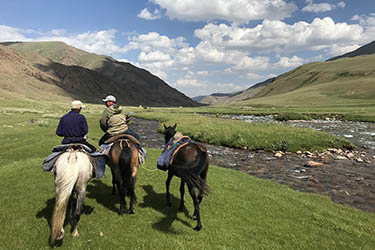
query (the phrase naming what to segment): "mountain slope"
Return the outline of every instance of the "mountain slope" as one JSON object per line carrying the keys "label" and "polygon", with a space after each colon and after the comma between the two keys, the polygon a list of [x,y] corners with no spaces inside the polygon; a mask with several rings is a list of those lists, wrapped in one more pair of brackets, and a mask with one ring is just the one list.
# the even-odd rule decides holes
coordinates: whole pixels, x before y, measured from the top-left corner
{"label": "mountain slope", "polygon": [[68,100],[69,93],[55,84],[58,80],[58,78],[52,74],[50,74],[39,69],[29,62],[26,58],[12,50],[4,46],[0,45],[0,94],[2,98],[11,99],[39,99],[46,100],[50,99],[57,100]]}
{"label": "mountain slope", "polygon": [[3,43],[3,44],[16,51],[29,61],[29,63],[43,72],[52,76],[57,80],[56,85],[67,92],[71,96],[82,99],[83,101],[97,103],[107,94],[111,94],[116,95],[121,105],[169,106],[198,106],[198,104],[183,94],[168,85],[163,81],[149,72],[145,70],[138,68],[128,63],[119,62],[110,57],[85,52],[67,45],[61,42],[44,42],[22,43],[18,42],[16,43]]}
{"label": "mountain slope", "polygon": [[354,57],[364,55],[368,55],[375,54],[375,41],[372,42],[361,47],[353,51],[346,53],[342,55],[331,58],[326,61],[331,61],[336,60],[341,58],[350,57]]}
{"label": "mountain slope", "polygon": [[350,100],[373,100],[375,97],[375,71],[373,67],[375,64],[375,55],[365,55],[348,58],[343,58],[332,61],[306,64],[279,76],[266,86],[262,90],[249,100],[241,103],[261,103],[265,104],[270,103],[274,105],[281,105],[328,104],[344,103]]}

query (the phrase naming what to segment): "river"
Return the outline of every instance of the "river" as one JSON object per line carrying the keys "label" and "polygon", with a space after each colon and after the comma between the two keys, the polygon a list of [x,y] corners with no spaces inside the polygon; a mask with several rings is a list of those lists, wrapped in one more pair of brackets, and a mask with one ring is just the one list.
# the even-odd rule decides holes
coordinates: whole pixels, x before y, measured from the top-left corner
{"label": "river", "polygon": [[264,116],[242,115],[235,115],[230,117],[248,122],[275,123],[285,124],[297,127],[310,128],[321,131],[327,132],[334,135],[338,136],[342,136],[349,140],[357,146],[371,149],[375,149],[375,123],[365,122],[340,121],[338,120],[316,120],[306,121],[302,120],[290,121],[277,121],[272,118],[272,116]]}

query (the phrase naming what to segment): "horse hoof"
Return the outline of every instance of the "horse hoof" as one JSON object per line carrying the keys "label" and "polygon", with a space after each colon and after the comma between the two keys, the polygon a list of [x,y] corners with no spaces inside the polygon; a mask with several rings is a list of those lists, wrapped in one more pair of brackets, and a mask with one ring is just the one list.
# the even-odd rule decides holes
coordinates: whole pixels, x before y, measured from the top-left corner
{"label": "horse hoof", "polygon": [[128,214],[135,214],[135,211],[134,210],[130,210],[129,209]]}
{"label": "horse hoof", "polygon": [[56,238],[56,241],[61,241],[64,237],[65,232],[63,228],[62,227],[60,235]]}
{"label": "horse hoof", "polygon": [[79,236],[78,230],[76,229],[75,229],[72,234],[73,239],[74,238],[78,238]]}
{"label": "horse hoof", "polygon": [[202,226],[198,226],[198,225],[193,229],[196,231],[200,231],[202,228]]}
{"label": "horse hoof", "polygon": [[195,215],[193,215],[192,218],[192,220],[197,220],[197,216]]}

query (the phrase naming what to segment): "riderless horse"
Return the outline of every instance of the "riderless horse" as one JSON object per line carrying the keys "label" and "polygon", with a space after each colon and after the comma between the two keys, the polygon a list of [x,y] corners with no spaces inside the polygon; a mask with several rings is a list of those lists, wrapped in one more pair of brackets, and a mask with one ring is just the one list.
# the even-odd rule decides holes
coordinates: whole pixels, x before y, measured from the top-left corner
{"label": "riderless horse", "polygon": [[[54,166],[55,186],[56,196],[55,201],[55,205],[52,217],[50,241],[51,246],[57,244],[55,243],[62,242],[64,235],[64,230],[63,226],[66,215],[66,211],[69,203],[70,208],[68,214],[72,228],[72,237],[78,237],[79,235],[77,228],[81,213],[87,184],[94,174],[92,165],[88,154],[78,146],[76,149],[72,147],[66,150],[66,152],[62,153],[56,161]],[[77,197],[75,210],[73,213],[73,206],[74,192]]]}
{"label": "riderless horse", "polygon": [[[200,204],[203,198],[203,195],[208,193],[209,189],[206,183],[209,164],[208,154],[206,148],[201,145],[190,140],[183,143],[179,146],[176,149],[170,160],[170,164],[168,168],[168,176],[166,182],[166,193],[167,205],[171,207],[169,188],[172,177],[175,175],[181,178],[180,189],[181,200],[179,209],[183,211],[184,203],[185,184],[186,182],[190,194],[194,203],[194,212],[192,218],[197,221],[197,225],[194,230],[198,231],[202,228],[200,212]],[[173,138],[176,133],[177,123],[173,126],[164,127],[165,143],[168,144]],[[198,196],[196,193],[196,189],[198,189]]]}

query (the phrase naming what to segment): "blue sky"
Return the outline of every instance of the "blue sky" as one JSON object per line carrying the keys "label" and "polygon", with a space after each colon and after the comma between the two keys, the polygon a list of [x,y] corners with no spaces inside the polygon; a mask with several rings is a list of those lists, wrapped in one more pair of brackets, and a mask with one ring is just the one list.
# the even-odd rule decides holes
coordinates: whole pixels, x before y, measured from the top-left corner
{"label": "blue sky", "polygon": [[38,0],[28,1],[24,0],[0,1],[0,42],[9,41],[63,41],[77,48],[94,53],[108,55],[120,61],[128,62],[150,71],[178,90],[191,97],[216,93],[227,93],[243,90],[254,84],[285,72],[305,63],[325,60],[329,58],[355,49],[375,39],[375,1],[371,0],[293,0],[139,0],[135,1],[125,0],[94,1],[84,0],[46,1]]}

